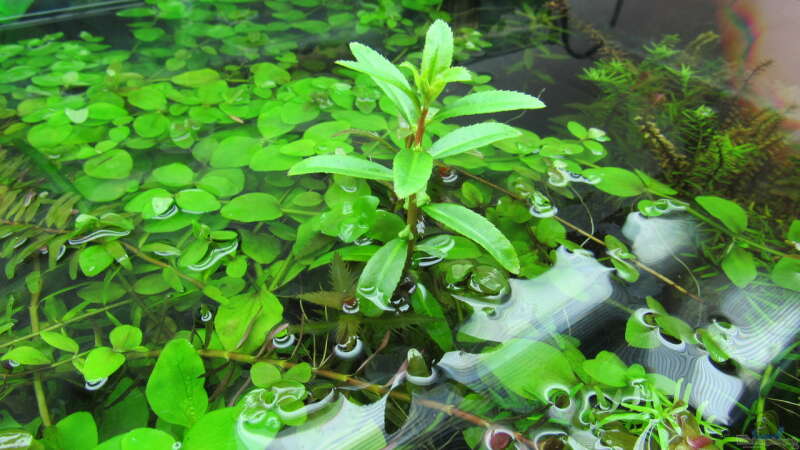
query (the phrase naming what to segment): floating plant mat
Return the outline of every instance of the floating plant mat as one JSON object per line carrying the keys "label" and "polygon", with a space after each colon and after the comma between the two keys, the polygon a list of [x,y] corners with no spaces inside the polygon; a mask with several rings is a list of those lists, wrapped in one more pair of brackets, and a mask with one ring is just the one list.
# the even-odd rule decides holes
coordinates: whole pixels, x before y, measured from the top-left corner
{"label": "floating plant mat", "polygon": [[[707,73],[670,71],[684,54],[671,39],[652,47],[649,63],[669,87],[680,86],[672,76],[709,95],[688,95],[680,140],[660,128],[676,117],[634,114],[636,104],[620,102],[622,94],[647,96],[624,84],[636,79],[633,59],[599,59],[582,76],[604,88],[602,95],[542,135],[497,119],[510,114],[545,122],[545,102],[458,64],[480,56],[492,43],[433,0],[365,3],[358,9],[343,1],[190,2],[155,0],[122,12],[135,43],[129,48],[112,48],[100,36],[56,34],[0,46],[0,256],[7,281],[0,290],[0,350],[3,408],[0,431],[5,448],[113,449],[414,448],[717,448],[754,442],[736,435],[778,434],[790,444],[795,338],[799,323],[800,228],[791,194],[779,214],[735,183],[780,152],[748,141],[750,135],[785,147],[782,137],[766,140],[764,128],[718,128],[700,106],[716,92],[706,82]],[[565,8],[543,8],[533,2],[493,25],[544,27],[527,46],[540,49],[559,42]],[[637,132],[664,171],[625,166],[618,160]],[[719,180],[708,180],[714,154],[737,155]],[[621,104],[631,107],[601,130],[598,121]],[[699,136],[687,128],[699,119],[712,136]],[[705,141],[721,151],[697,154]]]}

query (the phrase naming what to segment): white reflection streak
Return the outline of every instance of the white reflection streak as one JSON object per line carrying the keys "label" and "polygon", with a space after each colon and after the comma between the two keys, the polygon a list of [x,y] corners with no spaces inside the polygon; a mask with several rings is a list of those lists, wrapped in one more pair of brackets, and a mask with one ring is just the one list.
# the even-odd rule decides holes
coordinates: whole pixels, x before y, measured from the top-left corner
{"label": "white reflection streak", "polygon": [[517,337],[542,337],[530,335],[536,322],[549,325],[549,329],[559,332],[568,332],[571,324],[579,321],[586,316],[601,303],[611,296],[613,290],[610,279],[611,269],[599,263],[593,257],[580,253],[573,253],[561,247],[556,251],[557,256],[555,265],[539,277],[527,280],[517,279],[510,280],[511,290],[511,298],[504,304],[498,306],[489,312],[482,309],[476,309],[470,319],[460,327],[460,332],[485,340],[500,342]]}

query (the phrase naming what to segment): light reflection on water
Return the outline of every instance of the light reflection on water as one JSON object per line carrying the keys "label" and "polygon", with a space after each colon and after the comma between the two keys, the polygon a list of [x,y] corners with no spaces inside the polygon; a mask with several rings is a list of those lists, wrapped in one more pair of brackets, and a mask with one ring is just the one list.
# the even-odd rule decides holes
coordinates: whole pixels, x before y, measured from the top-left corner
{"label": "light reflection on water", "polygon": [[[462,338],[500,343],[501,352],[477,353],[460,350],[448,352],[433,367],[442,375],[436,384],[414,390],[408,416],[403,427],[388,435],[383,427],[387,395],[371,405],[355,405],[341,396],[323,407],[304,425],[282,431],[270,448],[353,448],[376,448],[409,446],[471,426],[463,420],[444,414],[422,403],[431,399],[446,404],[458,405],[463,396],[454,388],[453,381],[509,410],[524,412],[530,403],[503,387],[496,374],[505,370],[528,371],[531,377],[543,376],[554,368],[539,366],[524,353],[530,344],[519,346],[514,342],[527,342],[543,351],[552,347],[556,335],[575,336],[585,343],[609,331],[608,300],[618,299],[617,307],[629,307],[641,321],[648,310],[641,297],[634,294],[637,286],[623,286],[611,277],[613,270],[585,251],[572,252],[562,247],[556,251],[556,264],[537,278],[510,280],[511,293],[503,303],[487,305],[465,296],[454,296],[476,308],[457,330]],[[703,345],[665,338],[656,325],[652,325],[652,349],[633,348],[620,339],[612,348],[628,364],[639,363],[648,371],[677,380],[684,379],[682,393],[691,390],[690,405],[703,410],[706,418],[722,424],[731,424],[741,416],[737,404],[754,395],[759,383],[757,375],[790,344],[800,323],[800,308],[797,304],[797,295],[772,287],[754,285],[745,289],[728,288],[702,306],[703,320],[694,320],[693,327],[706,327],[715,340],[742,368],[736,373],[726,373],[713,362]],[[622,230],[637,257],[657,270],[675,273],[681,269],[676,259],[694,249],[697,230],[691,219],[679,214],[657,217],[646,217],[632,212]],[[576,448],[604,448],[585,416],[594,395],[591,391],[565,405],[550,405],[547,415],[567,426],[562,428],[545,425],[527,437],[535,443],[554,433]],[[613,405],[639,399],[635,386],[620,398],[609,398]],[[693,313],[698,307],[668,307],[676,317]],[[569,387],[555,383],[546,387],[543,397],[555,388],[567,391]],[[708,319],[712,311],[731,325]],[[686,297],[680,305],[694,301]]]}

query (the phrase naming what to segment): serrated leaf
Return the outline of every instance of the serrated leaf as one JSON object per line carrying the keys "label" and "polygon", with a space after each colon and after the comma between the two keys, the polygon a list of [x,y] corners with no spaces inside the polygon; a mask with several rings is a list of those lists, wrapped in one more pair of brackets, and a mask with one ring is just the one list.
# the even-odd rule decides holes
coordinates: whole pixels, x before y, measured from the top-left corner
{"label": "serrated leaf", "polygon": [[288,172],[289,175],[297,175],[313,173],[328,173],[344,175],[367,179],[387,181],[393,181],[392,171],[386,167],[376,163],[363,159],[346,155],[318,155],[306,159],[294,165]]}
{"label": "serrated leaf", "polygon": [[395,193],[401,200],[419,191],[425,190],[433,168],[433,159],[430,154],[422,151],[415,151],[411,149],[404,149],[395,155],[393,167],[394,187]]}
{"label": "serrated leaf", "polygon": [[453,57],[453,34],[449,26],[442,19],[437,19],[429,28],[426,34],[425,43],[422,56],[421,69],[422,77],[432,84],[434,77],[446,70],[451,66]]}
{"label": "serrated leaf", "polygon": [[520,136],[522,133],[513,127],[500,123],[487,122],[459,128],[449,133],[438,140],[431,146],[429,152],[433,158],[440,159],[457,155],[473,149],[482,147],[504,139],[508,139]]}
{"label": "serrated leaf", "polygon": [[437,203],[423,207],[423,211],[432,218],[475,242],[481,246],[505,268],[512,273],[519,273],[520,267],[519,259],[511,243],[494,225],[481,215],[474,212],[460,205],[443,203]]}
{"label": "serrated leaf", "polygon": [[539,109],[545,107],[545,104],[536,97],[516,91],[494,90],[480,92],[467,95],[455,101],[438,112],[435,117],[438,120],[445,120],[451,118],[460,116],[491,113],[524,109]]}

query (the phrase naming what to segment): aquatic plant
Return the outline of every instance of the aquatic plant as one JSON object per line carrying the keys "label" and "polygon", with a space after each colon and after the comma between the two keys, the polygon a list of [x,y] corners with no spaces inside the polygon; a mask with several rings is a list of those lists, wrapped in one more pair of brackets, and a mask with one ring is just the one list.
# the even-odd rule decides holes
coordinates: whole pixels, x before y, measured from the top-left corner
{"label": "aquatic plant", "polygon": [[[642,172],[597,165],[608,155],[606,133],[570,120],[563,137],[547,137],[484,118],[466,126],[476,115],[543,108],[536,96],[491,88],[487,78],[451,62],[481,48],[453,34],[437,1],[374,2],[355,15],[345,2],[308,0],[227,3],[162,0],[121,12],[138,43],[130,50],[114,49],[86,32],[76,41],[53,35],[0,46],[0,131],[0,240],[6,278],[0,327],[6,414],[0,437],[36,448],[262,448],[271,445],[293,448],[308,440],[352,447],[443,447],[452,438],[497,449],[512,445],[575,445],[576,436],[613,446],[636,441],[665,447],[677,441],[725,444],[721,429],[691,404],[686,391],[607,350],[583,354],[580,341],[548,321],[548,314],[522,315],[523,331],[496,324],[497,336],[482,336],[480,322],[515,307],[603,303],[610,295],[612,269],[622,285],[635,283],[644,271],[690,298],[699,297],[641,261],[623,240],[610,234],[599,238],[558,216],[558,205],[579,197],[578,184],[619,197],[651,196],[646,213],[685,207],[722,229],[721,234],[747,244],[739,212],[715,196],[691,208],[671,197],[676,191]],[[649,348],[653,332],[706,347],[723,361],[728,357],[713,331],[695,330],[649,298],[649,329],[632,322],[628,342],[632,348]],[[516,281],[552,283],[560,301],[515,303],[509,296]],[[381,37],[373,47],[398,48],[401,65],[359,42],[349,45],[354,61],[340,59],[339,33]],[[607,251],[606,267],[590,256],[576,238]],[[454,96],[449,84],[460,83],[467,93]],[[581,276],[580,264],[591,266],[594,278]],[[453,370],[464,361],[477,362],[467,370]],[[39,414],[30,414],[31,391]],[[416,27],[421,16],[432,26]]]}

